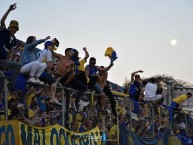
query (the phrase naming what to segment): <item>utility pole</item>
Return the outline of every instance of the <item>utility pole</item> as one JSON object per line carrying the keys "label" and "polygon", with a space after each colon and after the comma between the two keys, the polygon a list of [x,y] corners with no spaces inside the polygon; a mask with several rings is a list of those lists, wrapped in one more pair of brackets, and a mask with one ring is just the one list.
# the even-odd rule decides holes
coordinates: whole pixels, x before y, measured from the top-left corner
{"label": "utility pole", "polygon": [[167,95],[166,99],[167,105],[171,105],[172,99],[173,99],[172,96],[172,85],[173,81],[172,80],[168,80],[166,81],[167,87]]}

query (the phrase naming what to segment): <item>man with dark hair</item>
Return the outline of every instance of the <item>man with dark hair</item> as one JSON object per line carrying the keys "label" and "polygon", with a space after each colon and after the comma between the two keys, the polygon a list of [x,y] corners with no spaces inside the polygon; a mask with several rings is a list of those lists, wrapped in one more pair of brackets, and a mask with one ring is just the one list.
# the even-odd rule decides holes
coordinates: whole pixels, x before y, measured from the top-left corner
{"label": "man with dark hair", "polygon": [[[173,117],[175,118],[177,118],[173,116],[176,116],[175,114],[178,114],[179,116],[183,115],[182,116],[185,114],[182,115],[181,112],[182,110],[183,112],[182,107],[182,105],[184,102],[192,97],[192,93],[188,92],[188,93],[180,95],[181,96],[178,96],[172,100],[171,104],[169,118],[170,116],[170,122],[174,121],[173,120]],[[186,115],[187,123],[191,124],[192,125],[193,125],[193,121],[191,117],[188,115]]]}
{"label": "man with dark hair", "polygon": [[14,88],[15,81],[17,76],[18,76],[21,66],[21,64],[20,63],[8,60],[8,56],[12,53],[14,48],[16,45],[16,41],[15,34],[19,29],[19,24],[16,20],[12,20],[9,25],[8,30],[5,25],[5,21],[8,15],[11,11],[16,9],[16,3],[11,5],[10,5],[9,9],[6,12],[1,19],[0,26],[0,60],[1,68],[4,69],[8,69],[12,71],[11,80],[10,78],[11,82],[8,85],[9,89],[13,90]]}
{"label": "man with dark hair", "polygon": [[162,99],[162,95],[160,94],[156,94],[157,90],[157,88],[158,88],[156,83],[155,82],[155,78],[150,78],[148,82],[145,86],[144,92],[145,90],[145,95],[144,100],[147,101],[154,101],[152,102],[157,101],[161,99]]}
{"label": "man with dark hair", "polygon": [[86,85],[87,83],[87,81],[85,73],[85,68],[84,66],[87,61],[87,60],[89,56],[89,54],[86,48],[87,47],[83,47],[83,49],[85,53],[85,57],[82,59],[80,59],[79,54],[79,52],[78,51],[74,49],[74,53],[73,58],[72,58],[75,63],[75,66],[76,78]]}
{"label": "man with dark hair", "polygon": [[74,62],[71,59],[72,55],[73,57],[73,52],[72,48],[67,48],[65,51],[65,56],[64,56],[60,54],[55,54],[57,53],[53,52],[53,55],[58,58],[56,65],[56,69],[55,74],[56,79],[61,82],[64,86],[69,85],[69,82],[74,78],[75,74],[73,70],[74,66]]}
{"label": "man with dark hair", "polygon": [[173,99],[171,105],[172,108],[177,111],[181,110],[182,104],[187,100],[192,97],[192,93],[188,92],[187,94],[183,94]]}
{"label": "man with dark hair", "polygon": [[[73,55],[73,49],[71,48],[67,48],[65,51],[65,56],[64,56],[60,54],[53,53],[55,57],[57,57],[58,58],[56,66],[55,76],[58,81],[63,85],[67,87],[72,87],[72,88],[80,91],[77,93],[77,97],[75,103],[77,111],[79,107],[79,102],[81,97],[86,89],[86,85],[85,85],[80,81],[76,79],[75,74],[74,67],[74,63],[71,59],[71,58]],[[67,95],[66,96],[66,114],[68,114],[69,103],[70,101],[70,96],[68,91],[66,91]]]}
{"label": "man with dark hair", "polygon": [[129,95],[131,98],[132,99],[135,101],[139,101],[139,97],[141,89],[141,82],[140,75],[136,74],[139,73],[143,73],[143,71],[141,70],[137,71],[136,71],[131,74],[131,82],[129,91]]}
{"label": "man with dark hair", "polygon": [[[106,111],[103,109],[105,109],[104,102],[106,95],[103,90],[102,86],[100,85],[99,80],[100,79],[98,75],[97,76],[97,71],[99,71],[103,73],[103,78],[104,76],[105,77],[104,73],[108,71],[113,65],[112,61],[111,64],[107,67],[106,68],[97,66],[95,65],[96,63],[96,59],[93,57],[91,57],[89,63],[90,64],[85,67],[85,73],[89,83],[88,84],[90,88],[93,88],[100,97],[100,112],[106,114]],[[104,78],[103,79],[104,82]]]}

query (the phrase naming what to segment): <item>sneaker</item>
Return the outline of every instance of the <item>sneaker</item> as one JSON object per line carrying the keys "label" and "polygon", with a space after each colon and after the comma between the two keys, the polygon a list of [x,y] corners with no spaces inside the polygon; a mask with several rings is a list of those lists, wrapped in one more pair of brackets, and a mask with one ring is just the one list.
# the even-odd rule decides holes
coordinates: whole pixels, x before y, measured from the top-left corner
{"label": "sneaker", "polygon": [[34,78],[30,78],[29,80],[28,78],[28,82],[32,83],[36,83],[36,80]]}
{"label": "sneaker", "polygon": [[62,106],[62,102],[61,104],[58,100],[50,100],[49,103],[58,105]]}
{"label": "sneaker", "polygon": [[38,79],[34,80],[36,81],[36,83],[40,84],[44,84],[44,82],[43,82]]}

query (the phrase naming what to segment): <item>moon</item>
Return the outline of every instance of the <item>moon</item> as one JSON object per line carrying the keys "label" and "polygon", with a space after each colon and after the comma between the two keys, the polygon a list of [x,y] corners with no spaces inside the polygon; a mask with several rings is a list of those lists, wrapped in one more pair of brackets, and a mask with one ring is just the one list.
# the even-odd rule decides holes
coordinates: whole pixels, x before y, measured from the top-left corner
{"label": "moon", "polygon": [[175,46],[177,44],[177,40],[176,39],[172,39],[170,42],[171,46]]}

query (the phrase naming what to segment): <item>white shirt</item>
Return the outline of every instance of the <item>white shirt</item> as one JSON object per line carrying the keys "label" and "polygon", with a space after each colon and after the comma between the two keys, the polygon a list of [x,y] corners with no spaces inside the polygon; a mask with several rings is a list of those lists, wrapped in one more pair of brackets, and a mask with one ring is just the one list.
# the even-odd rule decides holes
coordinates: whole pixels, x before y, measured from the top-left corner
{"label": "white shirt", "polygon": [[145,97],[152,98],[156,96],[157,86],[156,84],[151,83],[147,83],[145,87]]}
{"label": "white shirt", "polygon": [[84,110],[82,109],[90,103],[88,102],[86,102],[82,100],[80,100],[79,104],[80,102],[79,109],[80,110]]}
{"label": "white shirt", "polygon": [[37,60],[42,63],[50,62],[51,61],[52,63],[52,52],[50,50],[44,49],[42,51],[38,52],[37,57],[39,58]]}

